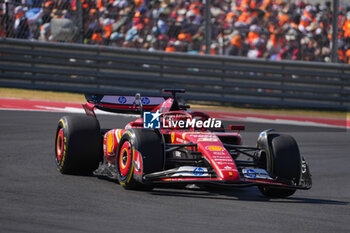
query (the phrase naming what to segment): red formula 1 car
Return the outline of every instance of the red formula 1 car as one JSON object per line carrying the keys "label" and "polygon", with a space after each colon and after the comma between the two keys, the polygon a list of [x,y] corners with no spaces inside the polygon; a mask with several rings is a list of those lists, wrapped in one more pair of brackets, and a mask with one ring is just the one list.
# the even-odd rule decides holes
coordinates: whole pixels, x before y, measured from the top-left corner
{"label": "red formula 1 car", "polygon": [[[237,187],[257,186],[264,195],[272,197],[284,197],[292,195],[298,189],[310,189],[312,184],[310,172],[307,163],[300,154],[296,141],[290,136],[267,130],[259,134],[256,147],[243,146],[239,130],[243,130],[245,126],[238,126],[230,125],[227,133],[219,121],[211,119],[206,113],[188,110],[189,106],[180,104],[176,97],[176,93],[185,91],[177,89],[168,89],[163,91],[173,94],[170,98],[158,97],[141,97],[139,93],[134,96],[86,95],[87,103],[83,105],[87,116],[63,116],[58,123],[55,145],[55,159],[59,171],[64,174],[84,174],[93,172],[96,176],[102,176],[116,180],[127,189],[150,189],[159,184],[170,184],[177,183],[188,184],[217,185]],[[142,117],[129,123],[123,129],[101,129],[98,121],[95,116],[94,109],[120,113],[141,113]],[[237,158],[244,154],[245,160]]]}

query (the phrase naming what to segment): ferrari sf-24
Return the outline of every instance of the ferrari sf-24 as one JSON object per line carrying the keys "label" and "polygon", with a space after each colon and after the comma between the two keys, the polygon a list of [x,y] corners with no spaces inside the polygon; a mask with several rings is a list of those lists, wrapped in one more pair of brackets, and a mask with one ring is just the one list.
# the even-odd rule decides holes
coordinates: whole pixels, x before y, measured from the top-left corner
{"label": "ferrari sf-24", "polygon": [[[239,132],[245,128],[241,125],[229,125],[226,130],[223,126],[215,127],[195,123],[210,121],[209,115],[203,112],[189,110],[190,106],[178,101],[177,93],[184,93],[183,89],[164,89],[164,96],[151,96],[143,97],[138,93],[134,95],[101,95],[85,94],[87,103],[83,104],[86,115],[63,116],[58,123],[55,140],[55,160],[59,171],[64,174],[93,174],[97,176],[115,180],[126,189],[136,189],[147,190],[167,184],[210,186],[239,187],[257,186],[263,195],[271,197],[286,197],[294,194],[297,189],[310,189],[312,185],[311,176],[308,165],[301,154],[294,138],[288,135],[278,133],[272,130],[266,130],[260,133],[257,140],[256,146],[244,146]],[[141,114],[137,120],[129,122],[124,128],[112,129],[101,129],[95,114],[95,109],[116,113]],[[152,117],[147,124],[145,117]]]}

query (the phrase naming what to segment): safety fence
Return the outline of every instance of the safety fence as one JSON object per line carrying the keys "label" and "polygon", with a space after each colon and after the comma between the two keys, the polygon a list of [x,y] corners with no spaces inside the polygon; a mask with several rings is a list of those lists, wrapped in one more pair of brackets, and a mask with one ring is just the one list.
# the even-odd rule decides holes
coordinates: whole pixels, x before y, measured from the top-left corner
{"label": "safety fence", "polygon": [[160,95],[160,89],[165,87],[182,88],[186,89],[185,99],[190,100],[210,102],[214,103],[241,104],[268,106],[328,109],[344,110],[350,107],[350,65],[308,62],[272,61],[245,58],[202,55],[194,55],[179,53],[150,52],[145,50],[125,49],[110,47],[60,43],[50,43],[11,39],[0,39],[0,86],[7,87],[60,91],[80,93],[117,93],[124,94],[137,91],[144,95]]}

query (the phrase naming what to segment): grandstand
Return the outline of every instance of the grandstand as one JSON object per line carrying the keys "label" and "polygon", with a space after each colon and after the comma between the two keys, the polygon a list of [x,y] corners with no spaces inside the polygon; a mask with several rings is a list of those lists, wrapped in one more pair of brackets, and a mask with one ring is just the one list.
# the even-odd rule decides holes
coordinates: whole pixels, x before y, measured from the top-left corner
{"label": "grandstand", "polygon": [[[115,46],[119,47],[144,49],[152,51],[161,50],[168,52],[182,52],[194,54],[205,54],[205,13],[204,6],[206,1],[198,0],[93,0],[0,0],[0,37],[16,38],[45,41],[65,42]],[[243,56],[254,58],[262,58],[272,60],[297,60],[329,62],[332,43],[332,9],[331,2],[318,1],[248,0],[211,0],[211,42],[210,53],[214,55]],[[338,61],[344,63],[350,63],[350,3],[340,2],[339,12]]]}

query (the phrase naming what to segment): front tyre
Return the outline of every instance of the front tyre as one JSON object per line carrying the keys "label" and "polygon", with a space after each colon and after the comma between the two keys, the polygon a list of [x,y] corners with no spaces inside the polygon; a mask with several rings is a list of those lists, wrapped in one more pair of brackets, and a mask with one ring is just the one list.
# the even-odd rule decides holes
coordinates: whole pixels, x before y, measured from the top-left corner
{"label": "front tyre", "polygon": [[[125,132],[121,138],[118,146],[116,162],[117,174],[119,182],[125,189],[148,190],[152,189],[152,186],[144,183],[142,179],[143,174],[148,174],[153,172],[162,171],[164,160],[163,146],[161,137],[157,131],[149,129],[140,129],[136,128],[134,129],[130,129]],[[140,154],[141,158],[137,165],[142,174],[140,175],[135,174],[136,154]]]}
{"label": "front tyre", "polygon": [[[286,180],[291,182],[291,184],[298,184],[300,179],[301,169],[301,158],[298,146],[294,138],[288,135],[278,134],[274,133],[268,135],[267,141],[270,148],[265,148],[265,153],[260,154],[260,161],[264,161],[265,164],[263,168],[267,170],[270,174],[280,179]],[[269,197],[287,197],[293,195],[297,189],[288,189],[278,188],[266,186],[259,186],[259,189],[262,194]]]}
{"label": "front tyre", "polygon": [[92,117],[75,115],[76,116],[64,116],[59,120],[56,132],[55,145],[55,159],[58,170],[63,174],[89,174],[97,168],[102,157],[102,145],[101,147],[102,139],[100,133],[100,127],[97,119]]}
{"label": "front tyre", "polygon": [[125,139],[121,140],[121,145],[120,149],[118,153],[117,161],[118,175],[118,180],[119,182],[123,187],[128,189],[135,188],[137,185],[133,178],[134,168],[133,160],[134,158],[134,147],[132,147],[131,142],[131,141],[124,138]]}

